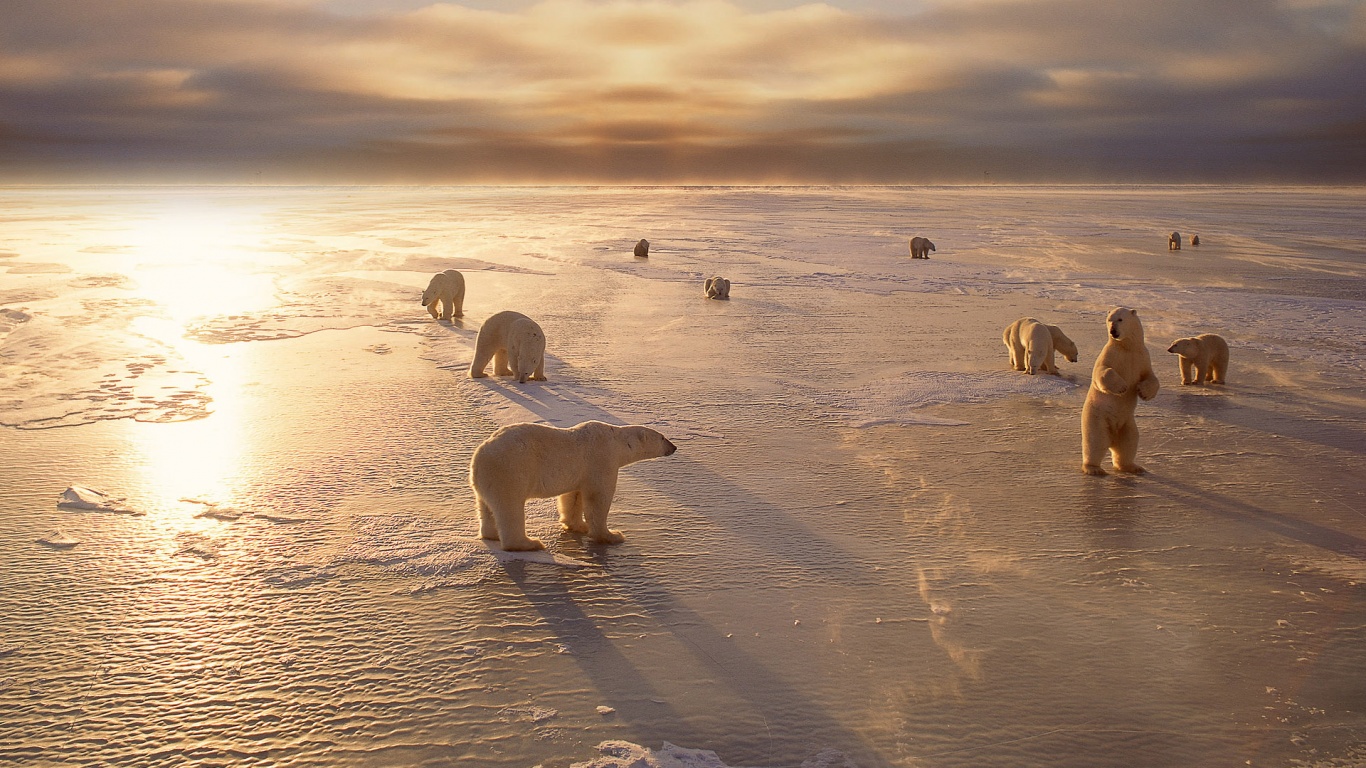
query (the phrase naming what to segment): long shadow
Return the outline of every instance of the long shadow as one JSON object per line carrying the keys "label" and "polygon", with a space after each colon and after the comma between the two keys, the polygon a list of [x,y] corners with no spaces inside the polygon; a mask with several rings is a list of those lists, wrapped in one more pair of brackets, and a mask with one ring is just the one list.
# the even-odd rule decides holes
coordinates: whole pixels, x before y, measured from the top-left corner
{"label": "long shadow", "polygon": [[1153,484],[1168,487],[1167,495],[1183,505],[1212,512],[1222,517],[1247,523],[1264,530],[1307,544],[1360,560],[1366,560],[1366,540],[1354,535],[1251,505],[1205,489],[1193,487],[1167,477],[1149,475]]}
{"label": "long shadow", "polygon": [[[1226,391],[1221,389],[1219,394],[1207,394],[1178,390],[1169,402],[1171,411],[1181,414],[1198,416],[1242,428],[1321,445],[1329,448],[1366,455],[1366,427],[1359,412],[1332,408],[1324,404],[1317,405],[1317,409],[1326,411],[1345,424],[1308,419],[1291,414],[1253,407],[1241,398],[1234,400],[1221,394]],[[1346,425],[1353,421],[1360,427],[1355,430]]]}
{"label": "long shadow", "polygon": [[[860,764],[882,762],[865,739],[783,679],[761,660],[743,651],[703,617],[688,608],[646,569],[612,558],[612,548],[589,548],[606,567],[611,582],[670,632],[737,697],[750,703],[766,722],[783,724],[787,733],[799,732],[803,743],[832,744],[860,753]],[[681,452],[667,459],[669,469],[656,473],[657,481],[646,485],[679,508],[691,510],[714,524],[726,526],[726,535],[745,541],[759,551],[778,558],[789,573],[856,588],[881,579],[870,567],[818,534],[788,512],[754,495]],[[642,697],[658,699],[651,686],[600,631],[563,586],[534,583],[508,569],[510,574],[610,701],[628,701]],[[570,402],[576,414],[610,423],[621,423],[613,414],[571,393],[556,392],[557,403],[534,395],[543,388],[508,388],[500,390],[505,396],[551,423],[564,416],[563,403]],[[723,500],[733,514],[713,515],[697,509],[699,496]],[[671,727],[682,737],[691,735],[676,715]],[[705,735],[693,744],[709,747]]]}
{"label": "long shadow", "polygon": [[[581,609],[557,573],[553,579],[535,580],[528,577],[528,564],[521,561],[505,561],[502,567],[568,650],[576,663],[591,680],[606,702],[623,716],[622,721],[629,727],[634,720],[633,713],[647,700],[655,709],[650,713],[653,718],[671,723],[671,737],[699,744],[705,738],[687,725],[683,716],[667,703],[664,693],[655,688],[635,666],[598,627],[594,619]],[[640,739],[642,734],[632,732],[632,739]]]}

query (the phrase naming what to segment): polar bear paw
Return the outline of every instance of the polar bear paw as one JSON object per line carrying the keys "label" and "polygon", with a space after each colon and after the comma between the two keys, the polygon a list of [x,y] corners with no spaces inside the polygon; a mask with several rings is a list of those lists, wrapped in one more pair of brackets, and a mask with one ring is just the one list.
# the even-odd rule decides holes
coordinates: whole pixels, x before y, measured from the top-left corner
{"label": "polar bear paw", "polygon": [[1095,476],[1103,476],[1108,474],[1103,468],[1098,465],[1090,464],[1083,464],[1082,470],[1085,474]]}
{"label": "polar bear paw", "polygon": [[505,551],[536,551],[545,549],[545,545],[541,540],[532,538],[526,538],[519,541],[507,542],[501,542],[501,549]]}
{"label": "polar bear paw", "polygon": [[625,541],[625,536],[618,530],[609,530],[602,534],[596,534],[591,537],[593,542],[601,544],[619,544]]}
{"label": "polar bear paw", "polygon": [[1134,465],[1118,466],[1115,467],[1116,471],[1129,474],[1145,474],[1147,470],[1142,465],[1132,464]]}

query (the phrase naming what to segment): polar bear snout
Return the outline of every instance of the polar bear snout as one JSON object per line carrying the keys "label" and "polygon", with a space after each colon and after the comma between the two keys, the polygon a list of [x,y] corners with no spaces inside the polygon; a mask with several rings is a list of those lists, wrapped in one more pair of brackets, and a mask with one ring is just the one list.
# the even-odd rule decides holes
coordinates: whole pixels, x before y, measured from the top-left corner
{"label": "polar bear snout", "polygon": [[1177,345],[1178,344],[1174,343],[1167,349],[1167,352],[1172,353],[1177,353],[1177,348],[1176,350]]}
{"label": "polar bear snout", "polygon": [[664,441],[666,447],[664,455],[667,456],[671,455],[676,452],[677,446],[670,441],[666,439]]}
{"label": "polar bear snout", "polygon": [[1118,325],[1114,323],[1111,323],[1109,332],[1111,337],[1117,339],[1121,338],[1121,337]]}

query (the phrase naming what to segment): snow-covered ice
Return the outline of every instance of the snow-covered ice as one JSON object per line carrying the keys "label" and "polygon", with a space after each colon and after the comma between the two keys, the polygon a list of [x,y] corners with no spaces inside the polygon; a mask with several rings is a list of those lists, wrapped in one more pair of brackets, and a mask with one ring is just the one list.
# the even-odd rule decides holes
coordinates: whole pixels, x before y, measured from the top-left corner
{"label": "snow-covered ice", "polygon": [[[266,762],[307,766],[897,766],[1352,765],[1366,755],[1361,673],[1366,667],[1366,265],[1361,189],[1173,187],[713,188],[41,188],[1,190],[0,341],[0,762],[95,765]],[[549,550],[515,555],[479,539],[467,469],[472,449],[500,425],[531,420],[563,426],[589,419],[654,426],[679,446],[675,456],[624,468],[609,521],[628,542],[605,547],[559,531],[553,499],[528,504],[528,528]],[[1079,413],[1110,307],[1139,308],[1162,391],[1137,409],[1145,476],[1092,478],[1080,473]],[[532,316],[547,334],[547,383],[466,376],[481,320],[506,308]],[[1056,376],[1011,372],[1000,331],[1022,315],[1061,326],[1081,350]],[[1218,331],[1233,348],[1227,387],[1181,387],[1170,339]],[[431,274],[450,267],[466,275],[465,318],[436,323],[417,301]],[[730,302],[707,301],[701,281],[719,273],[735,283]],[[53,503],[74,478],[70,503],[143,515],[79,514]],[[1201,247],[1166,251],[1170,231],[1201,235]],[[911,234],[935,240],[930,260],[908,258]]]}

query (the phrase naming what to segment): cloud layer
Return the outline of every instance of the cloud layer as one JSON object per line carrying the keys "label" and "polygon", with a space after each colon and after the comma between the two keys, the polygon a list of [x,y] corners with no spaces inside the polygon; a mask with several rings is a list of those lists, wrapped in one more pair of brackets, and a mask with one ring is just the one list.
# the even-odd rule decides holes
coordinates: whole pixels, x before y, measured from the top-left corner
{"label": "cloud layer", "polygon": [[1000,181],[1366,181],[1366,3],[1347,0],[943,0],[897,15],[817,5],[762,11],[724,0],[551,0],[503,12],[442,3],[409,10],[340,13],[300,0],[9,0],[0,32],[0,181],[553,182],[871,182],[906,183]]}

